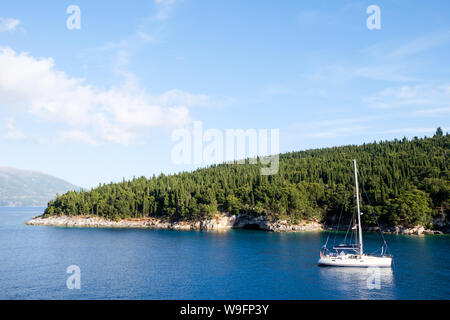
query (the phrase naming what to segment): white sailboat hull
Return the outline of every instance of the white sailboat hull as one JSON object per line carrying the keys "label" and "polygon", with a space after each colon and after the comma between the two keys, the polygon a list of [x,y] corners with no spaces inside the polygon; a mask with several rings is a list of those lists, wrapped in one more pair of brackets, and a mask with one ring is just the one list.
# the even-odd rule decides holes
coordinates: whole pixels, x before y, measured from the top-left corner
{"label": "white sailboat hull", "polygon": [[[326,244],[322,248],[320,254],[320,258],[318,262],[318,266],[347,267],[377,267],[390,268],[392,264],[392,256],[389,255],[375,256],[364,254],[363,245],[363,239],[361,223],[360,201],[359,197],[358,178],[358,173],[356,160],[353,160],[354,165],[355,189],[357,216],[357,221],[354,221],[354,226],[351,230],[357,230],[356,238],[356,243],[352,244],[348,244],[344,243],[333,248],[336,252],[332,253],[326,248]],[[387,245],[385,241],[381,252],[385,252],[383,247]]]}
{"label": "white sailboat hull", "polygon": [[364,256],[346,255],[342,255],[340,256],[323,256],[319,259],[318,264],[320,266],[348,267],[391,267],[392,263],[392,257],[381,257],[362,255]]}

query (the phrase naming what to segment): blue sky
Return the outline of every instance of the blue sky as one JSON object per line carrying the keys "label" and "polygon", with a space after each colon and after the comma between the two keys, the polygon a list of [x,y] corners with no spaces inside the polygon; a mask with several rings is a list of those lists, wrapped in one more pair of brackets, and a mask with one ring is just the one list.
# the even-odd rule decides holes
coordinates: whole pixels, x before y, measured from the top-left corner
{"label": "blue sky", "polygon": [[[192,169],[196,165],[176,165],[171,159],[171,133],[179,127],[189,127],[195,119],[202,121],[204,128],[280,129],[280,152],[396,138],[432,135],[438,125],[448,131],[450,116],[450,3],[446,1],[265,1],[152,0],[140,1],[17,1],[0,2],[0,144],[1,150],[0,165],[43,171],[84,187],[135,176],[169,173]],[[79,6],[81,13],[81,30],[70,30],[66,27],[67,7],[73,4]],[[369,30],[366,25],[368,5],[377,4],[381,10],[381,30]]]}

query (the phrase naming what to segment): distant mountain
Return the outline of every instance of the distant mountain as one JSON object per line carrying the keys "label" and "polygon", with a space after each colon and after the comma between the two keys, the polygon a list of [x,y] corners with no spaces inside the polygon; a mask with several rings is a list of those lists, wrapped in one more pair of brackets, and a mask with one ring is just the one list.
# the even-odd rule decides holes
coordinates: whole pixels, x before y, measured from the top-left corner
{"label": "distant mountain", "polygon": [[56,198],[56,195],[65,193],[70,190],[80,190],[80,188],[61,179],[39,172],[22,170],[4,167],[0,167],[0,206],[46,206],[49,200]]}

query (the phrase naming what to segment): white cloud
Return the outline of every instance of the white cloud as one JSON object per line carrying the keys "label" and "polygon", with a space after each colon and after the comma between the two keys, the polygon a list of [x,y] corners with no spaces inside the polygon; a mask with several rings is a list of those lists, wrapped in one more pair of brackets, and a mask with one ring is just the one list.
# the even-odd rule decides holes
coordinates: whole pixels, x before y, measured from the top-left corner
{"label": "white cloud", "polygon": [[[327,63],[324,67],[319,63],[318,71],[316,77],[322,80],[334,80],[339,83],[357,79],[366,79],[379,81],[398,82],[402,83],[416,81],[424,81],[421,77],[421,68],[425,67],[430,68],[429,63],[436,62],[440,60],[420,59],[422,53],[427,51],[436,52],[437,48],[447,45],[450,41],[450,30],[438,33],[419,37],[401,45],[396,41],[375,43],[359,51],[366,57],[363,64],[359,64],[357,59],[348,63]],[[414,57],[414,61],[410,59]]]}
{"label": "white cloud", "polygon": [[16,120],[13,118],[8,118],[6,120],[4,128],[6,132],[5,135],[6,140],[13,141],[11,142],[32,143],[43,143],[44,141],[43,139],[37,138],[26,134],[17,128],[16,124]]}
{"label": "white cloud", "polygon": [[187,107],[197,104],[202,104],[209,100],[208,96],[188,93],[178,90],[172,90],[160,96],[148,96],[135,84],[131,86],[101,90],[81,79],[69,77],[66,73],[54,69],[54,61],[50,58],[37,59],[26,53],[17,53],[9,48],[0,48],[0,104],[5,107],[10,106],[10,110],[20,108],[39,118],[61,124],[67,128],[61,135],[63,139],[83,142],[91,144],[100,143],[116,143],[126,145],[132,142],[148,128],[171,128],[185,125],[191,121]]}
{"label": "white cloud", "polygon": [[312,9],[306,8],[300,11],[297,15],[297,22],[302,25],[309,27],[328,27],[333,26],[339,28],[350,28],[354,29],[359,21],[354,19],[348,19],[349,16],[353,17],[364,10],[362,5],[358,3],[348,3],[344,4],[337,9],[331,10],[325,9]]}
{"label": "white cloud", "polygon": [[428,35],[423,37],[417,38],[397,49],[391,54],[387,56],[390,58],[404,58],[408,56],[420,53],[424,51],[438,47],[450,41],[450,31],[446,31],[442,33]]}
{"label": "white cloud", "polygon": [[399,64],[391,65],[373,64],[375,65],[370,65],[356,68],[350,71],[353,76],[357,78],[364,78],[368,79],[385,81],[396,82],[403,82],[415,80],[413,78],[404,74],[404,69],[406,69],[403,65]]}
{"label": "white cloud", "polygon": [[442,84],[438,85],[429,85],[407,86],[393,87],[385,89],[373,96],[365,99],[364,101],[374,107],[381,108],[416,107],[422,107],[433,108],[447,106],[450,99],[450,84]]}
{"label": "white cloud", "polygon": [[129,64],[133,59],[133,55],[147,45],[151,44],[155,44],[159,42],[161,38],[162,27],[169,16],[175,0],[154,0],[156,12],[142,20],[134,32],[123,38],[116,41],[109,42],[101,46],[83,50],[83,54],[84,58],[98,56],[103,62],[105,55],[112,58],[112,65],[110,69],[116,74],[124,78],[127,86],[135,86],[136,78],[133,72],[129,71]]}
{"label": "white cloud", "polygon": [[360,134],[362,134],[372,128],[371,126],[367,126],[353,125],[355,126],[343,127],[338,127],[328,128],[327,130],[316,132],[312,132],[305,135],[306,137],[319,138],[333,138],[350,136],[354,136]]}
{"label": "white cloud", "polygon": [[91,145],[98,145],[99,143],[94,139],[86,132],[77,130],[69,130],[71,131],[66,131],[61,133],[61,137],[63,141],[78,142]]}
{"label": "white cloud", "polygon": [[4,18],[0,17],[0,32],[8,31],[12,31],[13,30],[20,24],[20,20],[15,19],[11,18]]}
{"label": "white cloud", "polygon": [[[379,133],[387,134],[391,133],[400,134],[406,134],[413,135],[411,134],[420,135],[432,135],[436,132],[436,128],[432,127],[411,127],[407,128],[400,128],[392,129],[381,132]],[[442,128],[443,131],[446,132],[450,129],[448,128]]]}
{"label": "white cloud", "polygon": [[[444,46],[450,42],[450,31],[446,30],[441,32],[435,32],[424,35],[408,41],[409,42],[400,43],[399,39],[385,41],[372,44],[361,50],[362,53],[367,54],[376,59],[376,60],[385,64],[392,61],[399,62],[403,61],[407,58]],[[417,63],[416,59],[413,63]]]}
{"label": "white cloud", "polygon": [[374,62],[374,63],[362,65],[354,65],[337,63],[333,64],[332,63],[324,65],[319,63],[315,70],[301,75],[308,83],[313,82],[319,83],[322,87],[331,86],[338,86],[347,87],[349,82],[356,81],[363,79],[393,82],[407,82],[415,79],[407,74],[409,65],[401,63],[389,64]]}
{"label": "white cloud", "polygon": [[431,117],[450,113],[450,107],[444,107],[442,108],[431,108],[414,111],[412,114],[416,116],[429,116]]}
{"label": "white cloud", "polygon": [[16,124],[14,119],[10,118],[11,119],[7,119],[5,127],[6,131],[6,138],[9,140],[23,141],[27,139],[26,135],[22,132],[16,128]]}
{"label": "white cloud", "polygon": [[298,122],[294,124],[295,132],[300,136],[307,138],[318,138],[325,139],[352,136],[359,134],[362,134],[372,128],[373,122],[381,119],[386,116],[364,116],[349,118],[332,119],[317,121],[312,121]]}
{"label": "white cloud", "polygon": [[156,11],[155,15],[152,18],[156,20],[165,20],[169,17],[171,13],[176,0],[155,0],[154,3],[155,3]]}
{"label": "white cloud", "polygon": [[158,97],[159,103],[169,106],[174,105],[179,105],[181,104],[187,106],[211,106],[212,102],[209,96],[202,94],[194,94],[176,89],[174,89],[165,93]]}

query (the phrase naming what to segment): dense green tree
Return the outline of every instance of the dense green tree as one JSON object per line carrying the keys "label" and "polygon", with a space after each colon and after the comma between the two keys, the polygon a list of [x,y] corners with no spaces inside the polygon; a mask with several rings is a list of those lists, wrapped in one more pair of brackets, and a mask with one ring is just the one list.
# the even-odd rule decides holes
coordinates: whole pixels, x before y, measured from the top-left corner
{"label": "dense green tree", "polygon": [[352,218],[355,205],[352,159],[357,159],[359,166],[361,193],[363,201],[363,222],[374,225],[376,216],[385,225],[409,225],[429,223],[436,211],[448,211],[450,188],[448,153],[450,149],[450,137],[439,128],[432,138],[418,138],[376,142],[357,146],[347,146],[319,149],[281,154],[278,174],[271,176],[260,175],[261,165],[245,164],[221,164],[202,169],[167,176],[163,174],[148,179],[143,177],[117,183],[103,184],[91,191],[71,192],[59,196],[48,204],[45,215],[92,215],[111,219],[153,217],[162,217],[172,220],[197,220],[212,217],[217,211],[255,215],[263,215],[270,219],[289,219],[294,222],[303,219],[324,220],[334,224],[340,216],[344,221]]}
{"label": "dense green tree", "polygon": [[401,193],[398,197],[388,200],[385,210],[392,225],[404,225],[408,226],[421,225],[428,225],[431,221],[432,210],[430,207],[431,200],[428,194],[420,190],[414,189]]}

